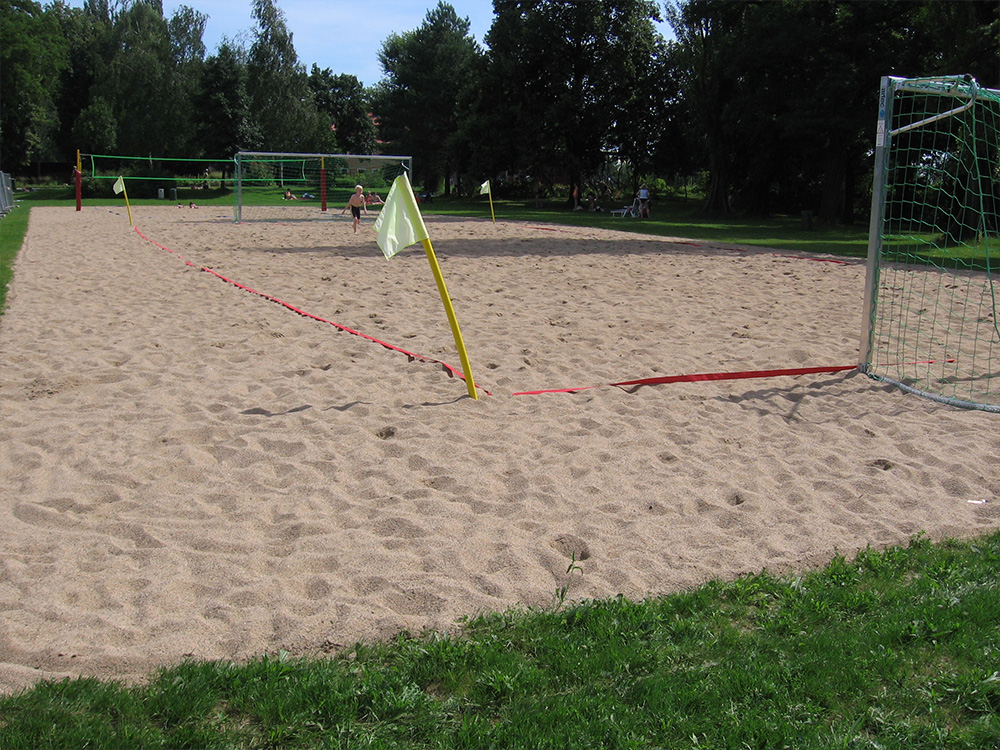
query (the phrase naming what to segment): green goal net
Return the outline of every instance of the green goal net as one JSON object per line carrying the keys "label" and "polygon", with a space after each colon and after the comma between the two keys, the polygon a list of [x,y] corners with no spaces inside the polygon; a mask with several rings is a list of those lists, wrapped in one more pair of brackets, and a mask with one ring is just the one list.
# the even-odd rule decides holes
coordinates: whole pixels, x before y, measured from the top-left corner
{"label": "green goal net", "polygon": [[911,79],[883,77],[880,92],[865,304],[865,325],[861,344],[860,369],[874,377],[926,397],[960,406],[1000,412],[1000,329],[997,282],[1000,260],[1000,92],[981,87],[969,76]]}
{"label": "green goal net", "polygon": [[235,156],[234,215],[236,222],[307,220],[338,217],[357,184],[362,186],[365,194],[376,204],[385,198],[392,181],[404,171],[411,172],[413,159],[408,156],[261,152],[240,152]]}

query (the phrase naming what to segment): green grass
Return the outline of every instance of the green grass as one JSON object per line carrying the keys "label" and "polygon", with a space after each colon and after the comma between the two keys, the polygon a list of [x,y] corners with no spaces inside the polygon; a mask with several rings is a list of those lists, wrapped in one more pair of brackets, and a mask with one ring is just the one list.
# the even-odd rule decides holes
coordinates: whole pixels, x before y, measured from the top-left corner
{"label": "green grass", "polygon": [[[567,210],[560,204],[549,204],[537,209],[516,201],[493,201],[498,222],[508,220],[547,222],[624,231],[661,236],[686,238],[699,241],[767,247],[805,253],[828,253],[851,257],[867,257],[868,225],[821,227],[814,221],[810,230],[805,230],[800,216],[707,218],[701,213],[699,200],[666,199],[655,202],[650,219],[613,217],[610,213],[575,212]],[[477,201],[443,201],[439,199],[422,207],[424,212],[490,218],[489,206],[484,198]]]}
{"label": "green grass", "polygon": [[639,603],[621,599],[587,601],[543,611],[512,611],[470,619],[458,635],[401,636],[389,644],[356,646],[328,659],[294,659],[281,654],[238,665],[226,662],[188,662],[156,673],[144,687],[82,679],[45,683],[0,701],[0,746],[7,748],[216,748],[468,748],[906,748],[1000,748],[1000,584],[1000,534],[933,545],[918,536],[906,547],[861,552],[852,562],[838,556],[826,569],[783,580],[763,573]]}
{"label": "green grass", "polygon": [[22,245],[26,234],[29,215],[29,210],[22,206],[15,206],[0,222],[0,316],[6,305],[6,297],[8,285],[13,277],[13,266],[16,256]]}

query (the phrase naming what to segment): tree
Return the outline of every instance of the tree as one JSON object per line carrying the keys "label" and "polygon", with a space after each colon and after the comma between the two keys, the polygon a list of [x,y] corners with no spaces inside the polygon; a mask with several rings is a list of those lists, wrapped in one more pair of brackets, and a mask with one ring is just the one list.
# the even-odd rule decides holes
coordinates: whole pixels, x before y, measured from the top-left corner
{"label": "tree", "polygon": [[508,138],[507,155],[512,167],[551,184],[557,177],[579,185],[582,176],[596,169],[604,160],[609,148],[620,149],[622,144],[640,142],[632,126],[650,88],[657,37],[652,22],[659,14],[655,3],[644,0],[619,0],[510,2],[494,0],[495,18],[487,37],[489,63],[483,88],[492,103],[493,114],[489,121],[497,136],[516,131],[516,139]]}
{"label": "tree", "polygon": [[202,39],[207,21],[206,15],[189,7],[181,5],[167,22],[167,26],[173,62],[173,74],[179,102],[181,103],[188,126],[184,135],[182,147],[185,155],[199,157],[206,155],[203,142],[194,137],[197,129],[198,114],[195,108],[196,100],[199,96],[206,49]]}
{"label": "tree", "polygon": [[255,130],[256,122],[252,114],[247,82],[248,73],[241,51],[225,40],[219,47],[216,54],[208,58],[203,66],[198,94],[195,99],[197,138],[205,157],[231,157],[241,150],[248,150],[261,142],[260,133]]}
{"label": "tree", "polygon": [[32,0],[0,0],[0,67],[4,73],[0,80],[0,99],[3,105],[0,111],[0,163],[7,170],[23,167],[31,162],[51,158],[55,151],[55,139],[58,128],[58,112],[55,99],[60,73],[68,66],[68,46],[55,17],[45,13],[40,5]]}
{"label": "tree", "polygon": [[81,152],[95,154],[114,154],[117,149],[117,122],[111,107],[105,99],[96,96],[91,102],[79,115],[76,119],[72,131],[72,137]]}
{"label": "tree", "polygon": [[252,110],[257,120],[256,127],[262,140],[256,146],[267,150],[282,151],[330,151],[336,148],[336,139],[329,125],[316,109],[305,68],[299,62],[294,48],[292,34],[288,31],[283,13],[273,0],[253,0],[252,14],[259,24],[248,57],[248,84]]}
{"label": "tree", "polygon": [[469,19],[459,18],[452,6],[440,1],[437,6],[428,12],[422,25],[418,29],[400,34],[392,34],[385,40],[378,56],[386,77],[374,88],[373,107],[379,121],[382,139],[393,143],[395,149],[414,156],[414,167],[424,185],[433,190],[442,178],[446,194],[450,193],[450,179],[453,172],[461,169],[465,154],[458,148],[456,135],[460,118],[458,102],[462,92],[469,85],[474,63],[480,52],[475,39],[469,36]]}
{"label": "tree", "polygon": [[[638,179],[643,175],[688,171],[694,151],[684,146],[681,130],[685,117],[678,80],[673,71],[675,45],[657,37],[650,52],[647,66],[637,71],[635,86],[624,93],[619,112],[608,136],[608,150],[615,158],[630,165],[632,174]],[[639,184],[633,184],[630,191],[635,192]]]}
{"label": "tree", "polygon": [[309,78],[309,84],[317,109],[326,115],[335,131],[339,147],[344,153],[365,154],[374,154],[376,149],[376,128],[371,116],[363,86],[355,76],[348,74],[334,75],[329,68],[321,70],[317,65],[313,64]]}
{"label": "tree", "polygon": [[[118,149],[129,155],[149,154],[174,157],[191,155],[189,140],[193,132],[192,79],[197,80],[195,64],[200,61],[191,58],[193,52],[204,49],[200,42],[200,30],[197,16],[187,17],[196,22],[184,29],[182,20],[174,22],[174,29],[180,36],[172,38],[170,25],[163,17],[160,0],[136,0],[113,19],[110,40],[111,53],[106,62],[98,64],[97,77],[90,95],[105,99],[110,105],[117,121]],[[149,101],[156,101],[156,107],[149,107]],[[201,16],[200,27],[205,25]]]}
{"label": "tree", "polygon": [[692,135],[704,144],[709,180],[705,209],[710,214],[727,213],[731,208],[729,194],[737,159],[728,127],[726,115],[738,82],[738,76],[732,72],[731,63],[747,4],[704,0],[689,1],[667,6],[667,16],[678,42],[678,73],[685,104],[691,114]]}
{"label": "tree", "polygon": [[968,0],[964,2],[941,2],[937,0],[925,0],[913,11],[917,38],[913,41],[917,48],[924,51],[924,69],[933,74],[947,75],[968,74],[976,78],[980,85],[995,89],[1000,88],[1000,63],[998,59],[998,40],[1000,36],[1000,4],[994,0]]}
{"label": "tree", "polygon": [[76,149],[97,151],[95,146],[84,145],[77,137],[78,121],[85,110],[90,112],[79,125],[80,135],[96,124],[108,128],[104,136],[91,132],[105,143],[117,143],[117,122],[109,103],[101,97],[100,104],[92,91],[99,71],[112,54],[111,41],[112,18],[106,2],[100,7],[88,0],[82,9],[69,7],[61,3],[54,3],[46,12],[56,19],[67,42],[69,51],[69,66],[63,71],[57,91],[57,104],[59,123],[57,142],[60,159],[75,161]]}

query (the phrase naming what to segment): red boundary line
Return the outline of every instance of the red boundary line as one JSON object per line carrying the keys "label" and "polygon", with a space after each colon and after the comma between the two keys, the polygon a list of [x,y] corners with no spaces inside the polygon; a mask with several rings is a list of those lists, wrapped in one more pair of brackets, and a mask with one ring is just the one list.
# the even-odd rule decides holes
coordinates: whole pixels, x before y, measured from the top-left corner
{"label": "red boundary line", "polygon": [[[359,337],[378,344],[387,349],[404,354],[412,361],[414,360],[441,365],[450,376],[465,380],[464,373],[443,361],[414,353],[358,331],[321,317],[307,312],[282,300],[239,283],[207,267],[202,266],[200,270],[213,276],[242,290],[253,294],[283,307],[304,317],[333,326],[339,330]],[[177,256],[188,266],[194,268],[199,268],[169,248],[145,236],[138,228],[134,227],[136,233],[145,240],[158,247]],[[475,386],[488,395],[492,395],[487,389]]]}
{"label": "red boundary line", "polygon": [[[620,387],[631,393],[643,386],[673,383],[777,377],[782,376],[796,376],[808,374],[831,373],[858,369],[856,365],[796,368],[735,372],[707,373],[653,377],[605,384],[609,386]],[[569,388],[537,390],[512,393],[511,396],[534,395],[553,393],[571,393],[603,387],[599,385]]]}
{"label": "red boundary line", "polygon": [[[751,371],[661,376],[609,383],[604,385],[622,388],[631,394],[643,386],[675,383],[776,377],[839,372],[858,369],[855,365],[842,366],[791,368]],[[441,365],[450,376],[465,380],[464,373],[443,361],[417,354],[298,308],[280,299],[241,284],[203,265],[200,270],[240,289],[279,305],[301,316],[330,325],[339,330],[378,344],[389,350],[401,353],[413,360]],[[554,393],[572,393],[604,387],[603,385],[588,386],[515,392],[510,396],[535,395]],[[177,256],[189,267],[199,268],[178,253],[143,234],[135,225],[133,230],[143,239],[159,248]],[[845,261],[801,257],[801,259],[840,263]],[[488,395],[493,394],[477,384],[478,388]],[[698,245],[691,241],[682,244]]]}

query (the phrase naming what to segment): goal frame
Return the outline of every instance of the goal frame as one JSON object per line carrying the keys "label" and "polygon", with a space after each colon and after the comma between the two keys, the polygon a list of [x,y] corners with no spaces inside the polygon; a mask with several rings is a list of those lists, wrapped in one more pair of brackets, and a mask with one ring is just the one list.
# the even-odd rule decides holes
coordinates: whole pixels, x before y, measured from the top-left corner
{"label": "goal frame", "polygon": [[325,160],[361,161],[368,162],[400,163],[404,170],[412,175],[412,156],[377,154],[348,154],[260,151],[240,151],[233,157],[234,169],[234,218],[236,223],[243,222],[244,190],[246,184],[245,171],[242,167],[245,160],[286,160],[291,161],[320,160],[320,212],[328,211]]}
{"label": "goal frame", "polygon": [[[960,114],[974,107],[981,92],[986,92],[993,98],[1000,98],[1000,92],[978,86],[973,78],[966,76],[945,76],[929,78],[907,78],[883,76],[880,83],[869,233],[863,313],[863,324],[857,369],[875,379],[892,384],[905,391],[936,401],[956,406],[1000,413],[1000,403],[981,403],[972,399],[957,398],[913,385],[884,372],[878,372],[872,361],[879,304],[879,284],[884,246],[884,230],[887,222],[886,211],[887,197],[890,186],[890,161],[892,153],[893,139],[902,134]],[[943,111],[892,129],[896,93],[903,91],[955,98],[954,105]],[[994,282],[987,243],[988,269],[985,273],[991,289]],[[974,210],[982,212],[983,208],[979,206]],[[987,231],[985,242],[990,243]],[[989,372],[984,377],[994,377]]]}

